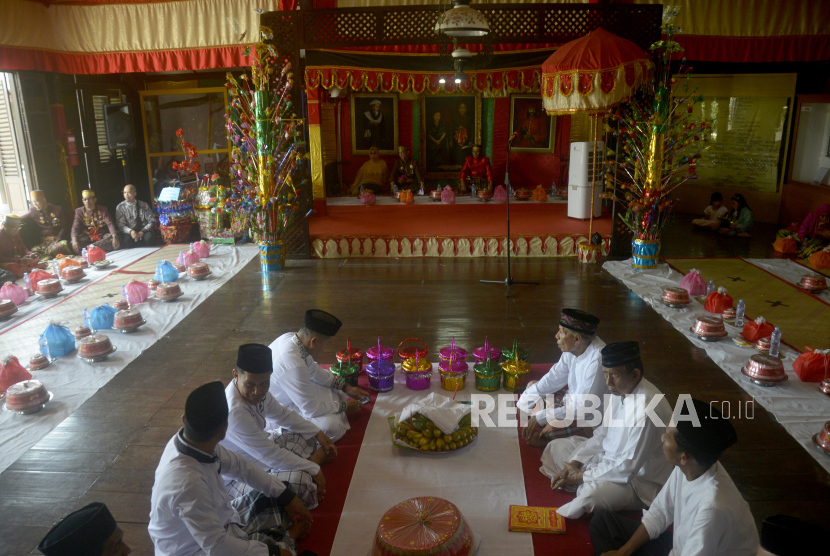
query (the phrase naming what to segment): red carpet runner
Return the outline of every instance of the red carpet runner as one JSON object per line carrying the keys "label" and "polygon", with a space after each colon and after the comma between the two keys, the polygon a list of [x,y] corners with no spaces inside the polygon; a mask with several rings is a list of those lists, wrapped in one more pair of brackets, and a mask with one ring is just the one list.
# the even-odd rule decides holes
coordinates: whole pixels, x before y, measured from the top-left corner
{"label": "red carpet runner", "polygon": [[[327,480],[327,493],[325,498],[312,513],[314,520],[310,535],[299,543],[300,550],[309,550],[320,556],[330,555],[333,543],[368,422],[373,404],[369,404],[359,415],[350,421],[351,428],[337,444],[338,454],[334,464],[324,465],[323,470]],[[573,499],[574,495],[560,490],[554,491],[550,490],[550,480],[539,471],[542,449],[530,447],[521,438],[521,429],[518,429],[519,443],[528,505],[533,506],[559,507]],[[588,533],[589,517],[584,517],[578,520],[568,520],[566,535],[532,534],[535,555],[566,554],[573,556],[590,556],[593,552]],[[550,369],[551,364],[532,365],[531,380],[537,380]],[[359,378],[359,386],[371,394],[373,402],[378,394],[369,390],[367,375],[363,372]],[[505,523],[508,518],[508,509],[506,505],[504,509]],[[367,551],[372,540],[367,539]],[[528,533],[512,533],[516,535],[523,535]]]}

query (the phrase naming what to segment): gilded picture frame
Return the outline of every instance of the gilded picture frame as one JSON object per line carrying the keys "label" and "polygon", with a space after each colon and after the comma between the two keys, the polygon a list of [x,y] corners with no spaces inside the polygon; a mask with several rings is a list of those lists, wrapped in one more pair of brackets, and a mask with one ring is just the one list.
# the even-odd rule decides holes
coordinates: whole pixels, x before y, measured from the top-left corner
{"label": "gilded picture frame", "polygon": [[[398,95],[394,93],[355,93],[350,95],[351,121],[351,149],[352,155],[368,155],[371,146],[377,146],[381,155],[397,155],[399,133],[398,120]],[[373,105],[378,107],[377,111],[373,110]]]}
{"label": "gilded picture frame", "polygon": [[511,152],[516,153],[551,153],[555,152],[556,136],[556,118],[547,114],[544,108],[541,95],[513,94],[510,97],[510,123],[509,128],[511,136],[518,131],[519,133],[512,145]]}
{"label": "gilded picture frame", "polygon": [[421,99],[420,136],[421,166],[425,179],[457,179],[466,157],[471,155],[472,144],[481,143],[482,125],[481,119],[482,103],[480,94],[439,94],[425,94]]}

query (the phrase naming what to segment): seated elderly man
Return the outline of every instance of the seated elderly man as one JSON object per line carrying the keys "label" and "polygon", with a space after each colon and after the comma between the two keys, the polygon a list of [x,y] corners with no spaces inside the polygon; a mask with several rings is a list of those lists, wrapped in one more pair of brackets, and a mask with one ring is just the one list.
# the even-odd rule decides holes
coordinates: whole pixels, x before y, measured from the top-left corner
{"label": "seated elderly man", "polygon": [[131,553],[131,549],[123,540],[123,533],[105,504],[98,502],[94,502],[68,515],[50,530],[36,548],[45,556],[125,556]]}
{"label": "seated elderly man", "polygon": [[[578,434],[590,436],[591,427],[581,426],[576,422],[586,403],[591,403],[587,396],[593,396],[600,400],[607,392],[602,370],[601,351],[605,344],[596,334],[599,318],[577,309],[565,308],[561,312],[558,331],[556,335],[557,344],[562,353],[560,359],[540,381],[530,383],[518,402],[518,408],[529,413],[531,409],[535,412],[523,432],[523,437],[531,446],[544,447],[552,440]],[[567,386],[567,393],[556,402],[557,394]],[[600,411],[602,406],[592,406],[594,410]]]}
{"label": "seated elderly man", "polygon": [[[680,415],[675,427],[671,425],[661,439],[665,458],[674,468],[668,480],[643,516],[642,523],[602,509],[593,518],[590,525],[590,535],[596,554],[666,556],[670,554],[682,555],[729,556],[755,556],[759,543],[758,531],[748,505],[718,459],[723,451],[738,440],[731,423],[715,408],[699,400],[691,400],[692,412]],[[673,525],[673,531],[666,530]]]}
{"label": "seated elderly man", "polygon": [[[187,397],[183,419],[184,426],[166,445],[155,473],[148,530],[155,547],[155,556],[226,555],[295,556],[297,549],[296,540],[307,534],[312,518],[305,506],[288,486],[247,459],[221,446],[227,430],[229,410],[222,382],[216,381],[198,387]],[[254,489],[243,497],[231,500],[222,477],[244,482]]]}
{"label": "seated elderly man", "polygon": [[637,341],[611,343],[601,350],[603,371],[611,397],[605,404],[603,420],[590,439],[575,436],[553,440],[548,444],[542,457],[542,473],[552,478],[551,489],[562,488],[576,491],[576,498],[556,511],[564,517],[575,519],[586,513],[604,509],[613,511],[642,509],[650,504],[665,483],[672,469],[662,453],[661,438],[672,415],[671,407],[654,385],[643,378],[643,367]]}
{"label": "seated elderly man", "polygon": [[82,248],[91,244],[99,247],[107,252],[120,249],[120,242],[116,228],[106,207],[96,205],[97,200],[95,193],[91,190],[84,190],[82,194],[83,206],[76,209],[74,215],[74,220],[71,231],[71,243],[74,253],[80,253]]}
{"label": "seated elderly man", "polygon": [[400,144],[399,149],[399,158],[393,167],[391,179],[399,190],[407,189],[420,194],[424,194],[424,181],[420,171],[420,168],[417,160],[410,158],[410,152],[408,147]]}
{"label": "seated elderly man", "polygon": [[[228,430],[220,445],[248,458],[260,467],[288,484],[310,511],[316,507],[325,494],[327,484],[319,465],[334,458],[337,452],[333,442],[316,426],[292,410],[277,402],[269,391],[273,366],[271,349],[262,344],[246,344],[239,347],[236,366],[233,371],[233,379],[224,390],[229,407]],[[250,486],[231,479],[226,485],[232,498],[236,498],[249,492]],[[266,420],[277,425],[278,429],[266,430]]]}
{"label": "seated elderly man", "polygon": [[144,247],[153,245],[154,240],[152,230],[155,223],[155,216],[148,203],[136,199],[136,188],[131,184],[127,184],[123,190],[124,201],[118,204],[116,208],[116,228],[122,233],[121,240],[122,248]]}
{"label": "seated elderly man", "polygon": [[20,233],[21,223],[21,217],[11,214],[7,214],[2,225],[0,225],[0,268],[1,268],[13,274],[18,278],[22,278],[24,274],[30,271],[38,265],[38,258],[23,244]]}
{"label": "seated elderly man", "polygon": [[50,259],[60,254],[65,255],[71,255],[72,251],[69,244],[70,232],[70,223],[60,206],[48,203],[45,192],[40,190],[31,191],[31,199],[34,206],[22,218],[21,236],[25,244],[42,259]]}
{"label": "seated elderly man", "polygon": [[315,361],[315,357],[327,351],[331,341],[342,325],[341,321],[329,313],[314,309],[306,312],[303,327],[296,333],[287,333],[280,336],[270,345],[273,355],[273,373],[271,377],[271,390],[276,400],[287,407],[293,409],[312,422],[334,441],[340,440],[349,428],[348,417],[357,414],[363,406],[359,399],[370,395],[362,389],[349,385],[329,371],[321,368]]}

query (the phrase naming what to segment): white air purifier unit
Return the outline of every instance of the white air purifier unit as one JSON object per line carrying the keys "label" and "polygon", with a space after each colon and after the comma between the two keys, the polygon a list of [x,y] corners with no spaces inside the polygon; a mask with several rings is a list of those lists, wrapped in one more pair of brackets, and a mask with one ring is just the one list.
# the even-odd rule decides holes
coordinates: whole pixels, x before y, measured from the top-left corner
{"label": "white air purifier unit", "polygon": [[[589,219],[591,211],[591,170],[594,163],[594,142],[573,142],[570,146],[569,179],[568,184],[568,207],[567,216],[571,218],[584,219]],[[601,171],[604,158],[604,142],[598,140],[596,144],[597,152],[596,170],[594,174],[594,219],[601,216],[601,200],[600,196],[603,191],[603,183]]]}

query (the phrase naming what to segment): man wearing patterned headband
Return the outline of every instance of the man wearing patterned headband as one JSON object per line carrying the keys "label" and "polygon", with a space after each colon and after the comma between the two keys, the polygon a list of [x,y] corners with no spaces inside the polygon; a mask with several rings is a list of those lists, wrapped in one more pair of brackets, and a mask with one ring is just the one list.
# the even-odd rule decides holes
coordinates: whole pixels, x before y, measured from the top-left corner
{"label": "man wearing patterned headband", "polygon": [[[517,404],[522,411],[534,413],[523,432],[523,437],[531,446],[544,447],[552,440],[577,434],[590,436],[591,427],[581,427],[577,423],[557,424],[549,421],[564,421],[569,414],[574,421],[585,405],[587,396],[602,397],[607,391],[602,370],[601,351],[605,344],[596,334],[599,318],[577,309],[562,309],[556,341],[562,355],[559,360],[540,381],[530,383]],[[554,402],[555,395],[567,387],[567,392],[558,403]],[[592,409],[600,411],[601,407]]]}
{"label": "man wearing patterned headband", "polygon": [[393,167],[391,177],[392,181],[400,190],[408,189],[415,193],[424,194],[424,182],[420,170],[418,162],[414,159],[410,157],[410,152],[408,147],[400,144],[399,149],[399,158]]}
{"label": "man wearing patterned headband", "polygon": [[25,244],[42,259],[48,259],[53,258],[59,254],[66,255],[71,255],[72,251],[69,244],[70,234],[70,221],[65,215],[61,206],[48,203],[45,192],[40,190],[31,191],[31,199],[33,206],[22,218],[21,236]]}
{"label": "man wearing patterned headband", "polygon": [[[314,509],[323,498],[326,490],[326,481],[320,466],[334,458],[337,452],[333,442],[316,426],[292,410],[277,402],[269,390],[273,366],[271,349],[262,344],[246,344],[239,347],[236,366],[233,371],[233,379],[225,389],[226,398],[229,406],[228,429],[225,439],[219,444],[250,459],[260,467],[290,485],[309,510]],[[226,484],[233,499],[250,491],[249,485],[230,479]],[[276,427],[265,426],[268,421],[272,422]]]}
{"label": "man wearing patterned headband", "polygon": [[84,206],[75,209],[74,220],[71,231],[71,239],[72,249],[79,254],[82,248],[92,244],[101,248],[107,252],[120,249],[120,242],[115,225],[106,207],[96,205],[96,196],[92,190],[83,190],[82,197]]}
{"label": "man wearing patterned headband", "polygon": [[578,493],[574,500],[560,507],[557,511],[562,517],[577,519],[585,513],[601,510],[638,510],[650,505],[670,475],[672,467],[663,455],[661,438],[672,415],[671,407],[654,385],[643,378],[643,366],[637,341],[610,343],[601,350],[603,373],[611,397],[606,401],[602,423],[589,439],[575,436],[557,439],[549,443],[542,457],[542,473],[551,478],[551,489],[563,488]]}
{"label": "man wearing patterned headband", "polygon": [[334,335],[338,332],[342,324],[340,320],[325,311],[313,309],[306,312],[303,327],[296,333],[287,333],[280,336],[269,346],[273,354],[273,373],[271,377],[271,390],[276,400],[287,407],[296,411],[316,425],[333,441],[339,440],[349,428],[348,417],[356,414],[363,408],[360,399],[369,395],[366,391],[348,384],[317,364],[314,359],[328,350]]}
{"label": "man wearing patterned headband", "polygon": [[0,225],[0,268],[4,269],[13,274],[18,278],[22,278],[24,274],[30,271],[37,266],[38,262],[37,256],[27,249],[21,239],[20,231],[21,225],[21,217],[11,214],[7,214],[2,225]]}

